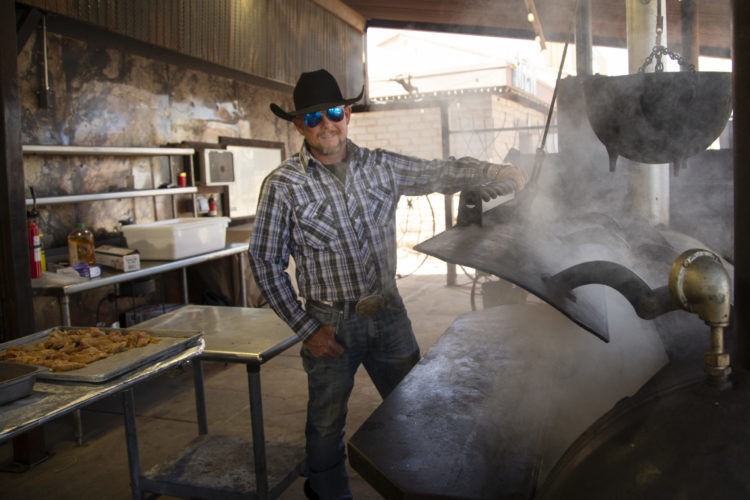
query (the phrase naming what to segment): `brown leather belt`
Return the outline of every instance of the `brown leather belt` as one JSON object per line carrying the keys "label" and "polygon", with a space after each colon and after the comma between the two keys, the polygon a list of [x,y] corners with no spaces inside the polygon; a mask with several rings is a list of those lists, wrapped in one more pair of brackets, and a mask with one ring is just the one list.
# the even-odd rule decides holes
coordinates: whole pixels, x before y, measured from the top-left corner
{"label": "brown leather belt", "polygon": [[348,304],[349,310],[354,311],[357,303],[356,301],[352,302],[338,301],[319,301],[310,299],[306,301],[313,305],[325,308],[331,308],[341,312],[345,310]]}
{"label": "brown leather belt", "polygon": [[309,303],[320,307],[331,308],[341,312],[350,311],[364,317],[369,317],[374,315],[383,308],[386,303],[385,296],[378,294],[364,297],[358,301],[320,301],[309,299]]}

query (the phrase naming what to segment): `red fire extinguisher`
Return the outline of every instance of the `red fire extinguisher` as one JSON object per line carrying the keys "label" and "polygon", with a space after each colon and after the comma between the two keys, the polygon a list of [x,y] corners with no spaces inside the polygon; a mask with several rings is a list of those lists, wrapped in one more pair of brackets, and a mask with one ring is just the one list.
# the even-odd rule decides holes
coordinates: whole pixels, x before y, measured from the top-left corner
{"label": "red fire extinguisher", "polygon": [[38,278],[42,276],[41,261],[41,243],[39,233],[39,228],[32,218],[29,217],[27,227],[29,243],[30,269],[32,278]]}
{"label": "red fire extinguisher", "polygon": [[34,200],[34,206],[32,210],[27,212],[27,216],[28,220],[27,225],[27,229],[29,245],[30,266],[31,278],[37,278],[41,277],[42,273],[41,243],[39,233],[39,228],[34,219],[38,216],[38,212],[36,208],[36,200],[32,187],[31,189],[32,196]]}

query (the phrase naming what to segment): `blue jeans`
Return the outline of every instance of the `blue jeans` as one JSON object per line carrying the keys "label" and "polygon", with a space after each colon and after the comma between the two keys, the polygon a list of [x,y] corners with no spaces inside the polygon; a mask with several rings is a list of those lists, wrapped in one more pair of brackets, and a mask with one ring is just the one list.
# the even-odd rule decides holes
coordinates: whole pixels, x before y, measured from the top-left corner
{"label": "blue jeans", "polygon": [[401,297],[395,295],[380,312],[369,318],[359,316],[352,311],[346,313],[308,303],[307,311],[323,324],[337,326],[335,338],[346,350],[338,359],[315,359],[303,344],[301,351],[304,368],[308,375],[308,385],[309,395],[306,427],[308,474],[310,485],[321,499],[352,499],[345,464],[346,456],[343,438],[348,399],[352,391],[356,370],[362,363],[382,398],[386,397],[420,359],[419,349]]}

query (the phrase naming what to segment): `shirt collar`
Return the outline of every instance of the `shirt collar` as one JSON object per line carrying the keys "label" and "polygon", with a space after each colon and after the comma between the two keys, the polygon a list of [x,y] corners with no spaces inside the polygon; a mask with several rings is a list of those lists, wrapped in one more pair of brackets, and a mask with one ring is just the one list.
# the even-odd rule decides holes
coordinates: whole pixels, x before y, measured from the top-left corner
{"label": "shirt collar", "polygon": [[[312,162],[317,165],[323,167],[323,164],[316,158],[312,154],[308,149],[306,141],[303,141],[299,154],[301,169],[302,167],[303,172],[307,173],[307,166]],[[359,147],[347,138],[346,143],[347,151],[346,160],[351,161],[355,156],[359,150]]]}

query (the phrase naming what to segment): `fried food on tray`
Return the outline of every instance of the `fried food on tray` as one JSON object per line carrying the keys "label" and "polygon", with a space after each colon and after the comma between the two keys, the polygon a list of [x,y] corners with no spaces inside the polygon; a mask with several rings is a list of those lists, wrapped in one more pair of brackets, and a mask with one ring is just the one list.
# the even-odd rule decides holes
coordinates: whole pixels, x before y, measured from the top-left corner
{"label": "fried food on tray", "polygon": [[108,333],[94,327],[86,328],[52,331],[43,341],[31,346],[20,346],[8,347],[4,353],[0,355],[0,360],[48,367],[55,371],[68,371],[82,368],[95,361],[133,348],[142,347],[160,340],[143,331],[131,331],[113,330]]}

